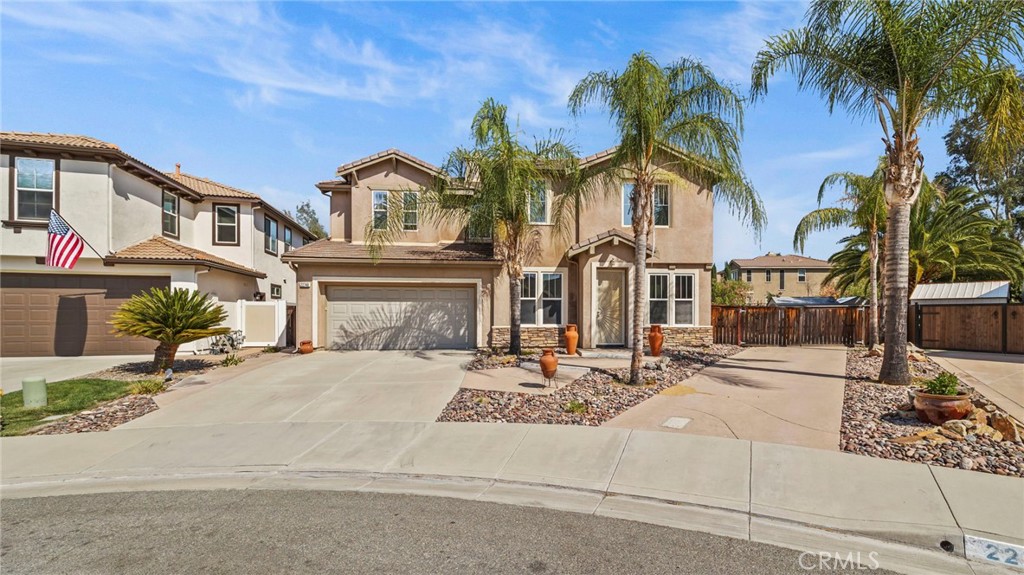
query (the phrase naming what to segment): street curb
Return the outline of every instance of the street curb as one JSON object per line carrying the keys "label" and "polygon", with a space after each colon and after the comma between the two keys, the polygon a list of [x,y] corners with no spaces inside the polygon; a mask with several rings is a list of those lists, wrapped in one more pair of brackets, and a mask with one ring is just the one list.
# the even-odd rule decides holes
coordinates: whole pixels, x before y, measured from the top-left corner
{"label": "street curb", "polygon": [[[751,541],[807,552],[806,563],[817,565],[819,554],[851,560],[862,565],[862,569],[882,568],[910,575],[997,573],[1018,574],[1022,572],[993,564],[970,561],[960,552],[952,553],[827,529],[817,526],[745,511],[605,491],[571,488],[535,483],[469,477],[335,471],[295,471],[249,467],[236,469],[193,469],[186,473],[138,475],[102,474],[63,476],[42,476],[2,485],[2,500],[40,497],[138,491],[215,490],[300,490],[370,492],[453,498],[548,509],[623,519]],[[954,544],[959,551],[965,547],[962,538]]]}

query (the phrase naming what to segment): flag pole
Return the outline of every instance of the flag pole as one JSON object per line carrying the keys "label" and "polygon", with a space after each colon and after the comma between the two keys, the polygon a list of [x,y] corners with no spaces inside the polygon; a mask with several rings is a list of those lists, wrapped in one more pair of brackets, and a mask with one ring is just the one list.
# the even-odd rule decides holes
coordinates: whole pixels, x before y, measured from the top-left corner
{"label": "flag pole", "polygon": [[84,237],[85,236],[76,230],[62,215],[51,209],[51,213],[55,215],[59,218],[81,239],[83,243],[91,249],[101,260],[105,257],[89,243]]}

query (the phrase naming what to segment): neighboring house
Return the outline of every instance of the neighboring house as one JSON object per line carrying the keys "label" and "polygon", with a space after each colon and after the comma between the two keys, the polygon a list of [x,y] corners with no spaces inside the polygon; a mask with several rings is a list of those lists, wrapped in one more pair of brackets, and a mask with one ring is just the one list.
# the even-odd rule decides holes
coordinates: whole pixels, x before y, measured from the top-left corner
{"label": "neighboring house", "polygon": [[[282,253],[313,238],[306,229],[253,194],[186,174],[160,172],[109,143],[85,136],[12,132],[0,132],[0,180],[6,201],[1,202],[3,252],[0,258],[0,305],[2,309],[0,352],[2,356],[60,356],[147,353],[155,348],[151,340],[114,337],[107,323],[112,312],[135,293],[157,286],[201,290],[220,302],[229,313],[228,326],[245,331],[248,345],[285,344],[285,305],[245,305],[263,299],[295,303],[295,272],[279,258]],[[47,243],[47,221],[52,207],[89,243],[73,270],[48,268],[43,264]]]}
{"label": "neighboring house", "polygon": [[912,293],[910,299],[910,304],[933,305],[965,305],[1004,304],[1009,302],[1009,281],[983,281],[979,282],[946,283],[942,284],[918,284]]}
{"label": "neighboring house", "polygon": [[[510,319],[508,282],[492,252],[487,229],[475,234],[449,226],[439,226],[419,214],[416,193],[440,174],[439,168],[394,148],[338,167],[337,178],[316,185],[331,198],[330,236],[287,254],[284,259],[297,267],[298,293],[297,338],[312,340],[315,346],[346,348],[500,347],[508,344]],[[630,340],[633,245],[628,199],[632,184],[622,181],[579,208],[570,229],[559,235],[551,224],[551,208],[556,198],[549,182],[530,208],[540,239],[540,253],[527,265],[521,291],[524,347],[560,346],[565,324],[577,323],[583,347],[628,345]],[[658,183],[655,192],[655,226],[645,285],[648,292],[647,323],[663,323],[668,345],[712,343],[710,323],[713,207],[710,191],[682,173]],[[385,218],[391,194],[402,194],[406,227],[404,238],[386,248],[378,262],[372,261],[365,246],[366,225],[375,218]],[[586,167],[609,162],[613,149],[582,159]]]}
{"label": "neighboring house", "polygon": [[793,254],[784,255],[770,252],[764,255],[749,259],[733,259],[728,264],[728,279],[744,281],[749,284],[747,304],[766,304],[772,296],[786,296],[793,297],[816,296],[820,294],[823,283],[831,268],[830,264],[826,261]]}

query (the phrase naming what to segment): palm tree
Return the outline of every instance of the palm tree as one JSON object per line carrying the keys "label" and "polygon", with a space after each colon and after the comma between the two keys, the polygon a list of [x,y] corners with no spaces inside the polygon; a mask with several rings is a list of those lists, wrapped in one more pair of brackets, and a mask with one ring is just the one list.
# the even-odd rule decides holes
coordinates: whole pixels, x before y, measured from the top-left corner
{"label": "palm tree", "polygon": [[[1002,280],[1020,281],[1024,276],[1024,247],[1000,232],[1002,223],[990,215],[990,208],[980,192],[965,187],[957,188],[945,193],[925,184],[920,198],[912,208],[909,235],[909,267],[910,289],[920,283],[963,281]],[[862,282],[868,274],[868,230],[863,230],[857,234],[844,239],[844,247],[831,257],[832,269],[825,281],[834,281],[842,289]],[[888,239],[888,234],[882,233],[882,244]]]}
{"label": "palm tree", "polygon": [[207,294],[184,289],[152,288],[149,293],[143,292],[133,296],[115,311],[110,322],[116,336],[138,336],[156,340],[158,344],[154,354],[153,369],[156,373],[173,366],[177,350],[180,345],[208,337],[226,334],[230,331],[228,327],[216,327],[228,317],[223,307],[207,298]]}
{"label": "palm tree", "polygon": [[[535,225],[537,210],[548,210],[556,233],[565,233],[568,229],[568,211],[574,207],[573,199],[585,196],[590,181],[578,167],[578,161],[573,149],[556,134],[550,139],[535,141],[532,148],[520,142],[518,132],[509,126],[506,106],[488,98],[474,116],[472,127],[475,146],[471,148],[458,148],[450,153],[432,187],[421,191],[419,208],[426,218],[437,223],[465,227],[468,236],[473,232],[491,238],[495,255],[509,279],[510,313],[509,353],[517,355],[522,351],[521,324],[521,303],[523,270],[539,252],[541,235]],[[385,245],[398,240],[403,233],[401,216],[403,212],[400,205],[388,210],[389,220],[375,227],[371,221],[366,228],[371,255],[379,254]],[[549,205],[548,185],[558,188],[558,198]],[[401,194],[392,194],[399,203]]]}
{"label": "palm tree", "polygon": [[886,216],[886,207],[884,191],[885,168],[884,163],[871,176],[865,176],[847,172],[834,173],[826,177],[819,189],[818,202],[819,207],[825,194],[830,187],[840,185],[844,188],[839,207],[819,208],[805,215],[797,225],[793,242],[795,249],[803,253],[807,239],[811,232],[850,226],[858,228],[866,234],[868,242],[870,315],[868,345],[872,350],[878,343],[878,272],[880,231]]}
{"label": "palm tree", "polygon": [[[759,235],[765,224],[765,213],[760,198],[746,180],[741,167],[739,146],[742,128],[743,99],[727,86],[719,82],[711,71],[699,62],[684,58],[662,68],[648,53],[640,52],[633,55],[622,73],[610,71],[589,73],[575,88],[570,97],[569,107],[572,115],[579,115],[587,104],[595,100],[605,107],[616,124],[620,141],[612,157],[613,176],[632,180],[634,187],[630,198],[634,240],[631,384],[639,384],[643,349],[643,325],[646,295],[645,280],[648,237],[652,229],[652,192],[657,178],[671,175],[668,167],[688,173],[712,173],[715,197],[721,197],[744,219],[748,220]],[[678,159],[666,161],[664,149],[682,152],[672,155]]]}
{"label": "palm tree", "polygon": [[880,378],[885,383],[910,384],[910,375],[906,352],[907,330],[909,230],[911,209],[920,194],[925,160],[919,148],[918,127],[954,114],[978,112],[986,119],[986,157],[999,156],[1019,147],[1024,137],[1024,84],[1013,66],[1014,59],[1020,60],[1024,35],[1024,1],[1008,0],[1004,2],[892,0],[814,0],[807,12],[805,26],[770,37],[754,61],[752,72],[752,93],[755,98],[767,94],[769,79],[780,69],[794,74],[800,87],[816,91],[826,100],[830,113],[838,105],[854,115],[880,121],[886,155],[885,195],[888,207],[886,258],[885,350]]}

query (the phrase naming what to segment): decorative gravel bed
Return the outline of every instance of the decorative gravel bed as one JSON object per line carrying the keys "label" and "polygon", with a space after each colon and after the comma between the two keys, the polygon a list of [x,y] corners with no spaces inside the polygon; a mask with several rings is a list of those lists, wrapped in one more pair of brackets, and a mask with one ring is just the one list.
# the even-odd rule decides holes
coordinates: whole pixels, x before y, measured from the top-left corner
{"label": "decorative gravel bed", "polygon": [[[662,368],[641,370],[644,386],[631,386],[620,382],[628,379],[628,369],[605,370],[588,374],[546,396],[522,393],[460,389],[438,417],[437,421],[536,423],[597,426],[666,389],[683,381],[707,366],[740,351],[739,346],[718,345],[667,350],[663,354],[667,359]],[[513,358],[518,366],[518,358]]]}
{"label": "decorative gravel bed", "polygon": [[[123,381],[131,381],[153,379],[154,375],[152,369],[153,361],[142,361],[122,364],[85,376],[90,378]],[[194,375],[204,373],[219,366],[221,358],[213,355],[210,359],[200,358],[176,359],[174,363],[173,374],[175,380]]]}
{"label": "decorative gravel bed", "polygon": [[51,435],[102,431],[106,431],[158,409],[156,402],[151,395],[130,395],[96,406],[90,410],[81,412],[40,427],[30,433],[34,435]]}
{"label": "decorative gravel bed", "polygon": [[[1024,445],[1019,441],[999,440],[981,433],[968,433],[959,437],[935,426],[919,421],[911,411],[900,411],[909,407],[908,388],[875,383],[881,367],[881,357],[868,357],[866,349],[860,348],[848,351],[840,446],[843,451],[875,457],[908,461],[998,474],[1024,477]],[[911,371],[915,378],[930,379],[944,370],[926,357],[923,362],[911,362]],[[971,399],[980,410],[992,414],[998,412],[990,402],[967,385],[962,386],[972,391]]]}

